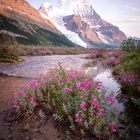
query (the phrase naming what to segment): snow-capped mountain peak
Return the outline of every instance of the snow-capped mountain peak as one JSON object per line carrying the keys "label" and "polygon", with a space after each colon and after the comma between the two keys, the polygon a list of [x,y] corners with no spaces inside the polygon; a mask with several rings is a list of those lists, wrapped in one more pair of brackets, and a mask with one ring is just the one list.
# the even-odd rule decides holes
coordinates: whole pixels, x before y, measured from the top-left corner
{"label": "snow-capped mountain peak", "polygon": [[70,39],[75,42],[76,40],[81,45],[85,47],[86,46],[93,46],[96,44],[101,44],[106,43],[104,44],[119,45],[123,40],[127,39],[126,38],[125,34],[121,31],[120,32],[119,28],[109,23],[101,18],[96,12],[93,7],[90,3],[89,0],[69,0],[71,1],[63,0],[59,0],[54,4],[52,1],[48,0],[48,2],[42,5],[39,10],[41,14],[43,17],[48,18],[56,25],[56,27]]}
{"label": "snow-capped mountain peak", "polygon": [[86,43],[83,41],[82,40],[79,36],[79,35],[74,32],[71,31],[66,29],[65,24],[63,20],[63,17],[67,15],[68,14],[72,14],[72,12],[70,11],[66,12],[68,13],[64,12],[66,7],[63,6],[66,4],[66,0],[59,0],[57,5],[54,6],[47,2],[42,5],[39,10],[41,15],[45,18],[46,18],[52,21],[53,23],[57,28],[59,30],[70,40],[84,47],[86,47]]}

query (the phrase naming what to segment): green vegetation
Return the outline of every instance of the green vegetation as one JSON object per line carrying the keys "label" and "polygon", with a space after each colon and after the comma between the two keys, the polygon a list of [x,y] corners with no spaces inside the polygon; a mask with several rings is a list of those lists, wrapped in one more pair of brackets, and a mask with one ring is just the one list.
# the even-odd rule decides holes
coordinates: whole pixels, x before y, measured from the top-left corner
{"label": "green vegetation", "polygon": [[[8,17],[1,15],[0,16],[0,27],[1,31],[0,36],[0,62],[16,62],[20,60],[18,55],[39,55],[66,54],[78,54],[79,52],[83,52],[83,49],[80,51],[81,46],[78,45],[74,43],[67,39],[64,35],[52,32],[49,30],[45,28],[40,28],[42,27],[37,25],[29,22],[21,18],[21,22],[19,19],[12,19]],[[71,48],[72,49],[67,49],[67,48]]]}
{"label": "green vegetation", "polygon": [[122,63],[124,68],[124,71],[130,73],[139,73],[140,71],[140,44],[137,44],[134,39],[130,38],[128,40],[123,42],[121,47],[122,47],[123,50],[128,52],[124,55]]}
{"label": "green vegetation", "polygon": [[140,53],[136,52],[132,52],[132,53],[127,54],[124,59],[125,59],[124,67],[125,71],[129,72],[138,73],[140,72]]}
{"label": "green vegetation", "polygon": [[127,39],[129,40],[123,42],[122,45],[122,49],[128,52],[126,53],[128,54],[124,55],[124,60],[123,58],[124,64],[123,62],[124,68],[124,70],[129,73],[131,72],[134,73],[139,73],[140,71],[140,44],[135,43],[135,40],[131,38]]}
{"label": "green vegetation", "polygon": [[17,49],[16,41],[11,36],[7,34],[0,34],[0,62],[6,62],[11,63],[16,62],[20,60],[19,57]]}
{"label": "green vegetation", "polygon": [[102,49],[106,48],[107,49],[112,49],[112,48],[116,49],[117,47],[112,45],[99,42],[95,41],[89,41],[90,44],[95,48]]}
{"label": "green vegetation", "polygon": [[90,52],[94,50],[89,48],[90,49],[88,49],[76,47],[77,48],[70,47],[72,48],[66,47],[55,46],[55,47],[51,45],[43,46],[35,46],[27,45],[29,46],[21,45],[20,46],[18,49],[19,54],[23,56],[26,55],[35,55],[33,56],[38,55],[62,55],[67,54],[65,55],[76,54],[87,54],[92,53]]}
{"label": "green vegetation", "polygon": [[14,33],[16,35],[15,37],[16,41],[20,44],[29,45],[36,45],[34,46],[41,45],[50,45],[57,46],[74,47],[80,47],[80,46],[67,39],[64,35],[55,33],[48,30],[44,28],[41,28],[41,27],[34,24],[34,25],[30,23],[25,23],[28,22],[24,20],[22,21],[26,26],[26,24],[31,27],[30,28],[25,30],[25,29],[20,28],[21,24],[18,20],[11,19],[7,17],[0,15],[0,29],[3,30]]}
{"label": "green vegetation", "polygon": [[122,91],[127,97],[128,101],[129,101],[133,102],[136,106],[140,108],[140,75],[140,44],[138,44],[131,38],[127,39],[129,40],[123,42],[122,44],[122,48],[125,52],[125,53],[121,59],[120,63],[114,69],[114,73],[120,74],[119,75],[121,79],[120,80],[122,87]]}
{"label": "green vegetation", "polygon": [[83,72],[72,70],[65,70],[61,67],[58,69],[51,70],[45,78],[41,76],[36,80],[32,80],[28,87],[25,87],[18,92],[20,93],[15,94],[14,99],[14,107],[17,109],[18,113],[25,117],[29,117],[29,118],[33,115],[43,118],[45,118],[45,110],[52,110],[54,119],[65,124],[76,134],[83,135],[88,132],[93,138],[93,136],[101,140],[113,139],[118,132],[118,129],[116,124],[117,120],[112,111],[112,109],[108,110],[108,108],[112,106],[115,102],[115,98],[113,95],[109,95],[108,97],[103,94],[102,84],[98,81],[94,81],[86,76]]}
{"label": "green vegetation", "polygon": [[121,45],[122,50],[129,52],[135,52],[133,51],[137,52],[135,51],[140,52],[140,43],[136,41],[136,40],[132,38],[128,38],[128,40],[125,40]]}

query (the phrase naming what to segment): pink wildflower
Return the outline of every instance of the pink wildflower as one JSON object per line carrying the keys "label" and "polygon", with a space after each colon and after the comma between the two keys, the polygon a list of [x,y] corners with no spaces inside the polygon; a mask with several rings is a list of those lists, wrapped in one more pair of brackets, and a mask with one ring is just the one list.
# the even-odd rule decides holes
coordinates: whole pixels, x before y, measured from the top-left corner
{"label": "pink wildflower", "polygon": [[103,87],[101,82],[97,82],[96,85],[97,90],[98,89],[102,89],[102,87]]}
{"label": "pink wildflower", "polygon": [[3,103],[5,101],[1,99],[0,98],[0,103]]}
{"label": "pink wildflower", "polygon": [[80,102],[80,107],[83,111],[87,111],[87,103],[83,102],[81,104]]}
{"label": "pink wildflower", "polygon": [[80,95],[80,97],[82,100],[85,96],[84,95]]}
{"label": "pink wildflower", "polygon": [[54,89],[55,87],[55,85],[50,85],[51,89]]}
{"label": "pink wildflower", "polygon": [[107,102],[111,104],[114,104],[115,102],[115,97],[112,96],[108,98]]}
{"label": "pink wildflower", "polygon": [[24,90],[20,90],[22,91],[19,91],[18,95],[20,96],[24,96],[26,94]]}
{"label": "pink wildflower", "polygon": [[12,106],[12,107],[16,109],[19,109],[20,108],[19,105],[15,104]]}
{"label": "pink wildflower", "polygon": [[77,82],[76,85],[77,88],[80,88],[81,86],[81,82]]}
{"label": "pink wildflower", "polygon": [[100,117],[102,117],[104,114],[104,109],[100,109],[98,113],[96,114]]}
{"label": "pink wildflower", "polygon": [[111,129],[113,133],[117,132],[117,128],[116,124],[112,123],[113,124],[110,124]]}
{"label": "pink wildflower", "polygon": [[88,97],[89,96],[88,93],[84,92],[80,94],[80,98],[82,99]]}
{"label": "pink wildflower", "polygon": [[92,105],[97,108],[101,106],[100,105],[99,100],[98,102],[95,96],[92,100]]}
{"label": "pink wildflower", "polygon": [[31,104],[33,107],[37,106],[37,104],[35,98],[31,96],[29,99]]}
{"label": "pink wildflower", "polygon": [[46,84],[46,80],[42,78],[43,79],[39,78],[41,79],[38,79],[37,86],[38,89],[43,89],[45,84]]}
{"label": "pink wildflower", "polygon": [[75,116],[75,121],[79,123],[82,123],[84,121],[80,114],[78,112]]}
{"label": "pink wildflower", "polygon": [[32,80],[30,84],[31,89],[32,88],[36,88],[38,85],[36,80]]}
{"label": "pink wildflower", "polygon": [[70,75],[69,75],[66,80],[66,83],[71,83],[73,79],[74,78]]}
{"label": "pink wildflower", "polygon": [[80,114],[78,113],[74,116],[77,118],[81,117],[80,116]]}
{"label": "pink wildflower", "polygon": [[130,74],[131,75],[126,75],[123,79],[125,83],[131,83],[135,81],[135,79],[134,75]]}
{"label": "pink wildflower", "polygon": [[71,93],[73,92],[73,89],[69,87],[65,87],[61,90],[64,92]]}
{"label": "pink wildflower", "polygon": [[88,90],[89,89],[92,87],[92,81],[90,80],[85,80],[81,85],[81,87]]}

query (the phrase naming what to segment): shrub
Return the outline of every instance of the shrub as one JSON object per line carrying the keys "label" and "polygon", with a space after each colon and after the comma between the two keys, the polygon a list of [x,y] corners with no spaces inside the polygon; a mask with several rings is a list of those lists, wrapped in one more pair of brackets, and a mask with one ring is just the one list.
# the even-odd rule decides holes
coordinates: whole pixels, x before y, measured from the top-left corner
{"label": "shrub", "polygon": [[112,57],[111,57],[107,59],[106,58],[105,63],[109,66],[115,66],[120,63],[120,58]]}
{"label": "shrub", "polygon": [[140,40],[137,40],[130,37],[131,38],[127,38],[129,39],[124,41],[123,42],[121,45],[122,50],[130,52],[134,52],[135,51],[140,52]]}
{"label": "shrub", "polygon": [[122,51],[109,51],[108,53],[107,51],[107,56],[110,57],[114,57],[118,58],[122,55]]}
{"label": "shrub", "polygon": [[136,48],[134,41],[134,39],[130,38],[127,40],[123,41],[122,45],[121,43],[121,48],[125,51],[131,52],[135,50]]}
{"label": "shrub", "polygon": [[15,41],[13,37],[7,34],[0,34],[0,39],[1,37],[0,42],[0,61],[5,62],[14,62],[19,60],[19,54],[18,56],[17,46]]}
{"label": "shrub", "polygon": [[12,46],[3,45],[1,46],[0,47],[0,60],[2,60],[6,62],[7,60],[7,62],[12,61],[10,62],[14,61],[12,62],[17,61],[19,60],[19,57],[17,51],[16,46],[10,45]]}
{"label": "shrub", "polygon": [[[115,102],[115,98],[111,95],[112,96],[107,97],[103,94],[102,89],[103,89],[102,84],[86,77],[84,73],[72,70],[64,70],[63,68],[59,68],[49,72],[47,78],[39,78],[36,80],[31,81],[30,85],[22,90],[14,96],[14,106],[18,111],[18,112],[27,117],[38,112],[39,114],[43,114],[42,109],[44,107],[54,112],[54,118],[57,120],[69,123],[71,129],[84,134],[84,132],[88,131],[96,136],[102,138],[110,137],[112,133],[116,133],[117,131],[116,121],[113,114],[109,108]],[[45,115],[40,115],[43,116]]]}
{"label": "shrub", "polygon": [[125,60],[124,67],[125,71],[136,73],[140,73],[140,54],[136,52],[132,53],[131,53],[125,56]]}
{"label": "shrub", "polygon": [[118,66],[114,72],[115,73],[119,72],[120,76],[121,74],[120,78],[122,93],[127,95],[128,102],[129,101],[130,101],[134,103],[134,104],[140,108],[139,102],[140,98],[140,53],[135,50],[130,53],[130,52],[124,55],[122,59],[120,64]]}

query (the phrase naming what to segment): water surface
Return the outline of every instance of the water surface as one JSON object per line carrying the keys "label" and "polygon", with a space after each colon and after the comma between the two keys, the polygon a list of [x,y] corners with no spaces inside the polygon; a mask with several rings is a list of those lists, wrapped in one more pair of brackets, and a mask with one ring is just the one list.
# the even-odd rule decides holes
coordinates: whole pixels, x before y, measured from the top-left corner
{"label": "water surface", "polygon": [[[91,76],[96,80],[101,81],[106,90],[106,95],[113,93],[116,97],[118,95],[120,90],[120,86],[119,84],[114,78],[110,69],[107,69],[99,62],[96,67],[88,68],[83,67],[84,64],[89,63],[87,62],[91,60],[84,59],[86,55],[81,54],[83,55],[62,55],[42,56],[30,56],[22,57],[26,60],[23,62],[22,62],[14,64],[0,64],[0,73],[4,73],[11,76],[15,76],[13,78],[5,79],[1,77],[0,84],[1,84],[0,89],[0,93],[2,98],[7,96],[7,99],[11,97],[11,96],[15,90],[13,89],[17,89],[17,87],[13,85],[17,85],[19,87],[21,83],[21,79],[22,81],[26,78],[34,78],[39,74],[46,74],[49,70],[59,66],[59,64],[65,68],[67,69],[71,69],[80,70],[84,71]],[[123,105],[121,104],[116,100],[115,108],[116,107],[119,111],[123,110]],[[23,77],[23,79],[19,78],[19,79],[15,77]],[[13,83],[12,81],[13,79]]]}
{"label": "water surface", "polygon": [[[112,70],[103,66],[101,63],[98,63],[96,67],[93,68],[93,78],[94,80],[102,82],[103,87],[105,88],[106,92],[105,91],[106,96],[113,94],[116,97],[121,93],[120,89],[121,87],[121,86],[114,77],[112,73]],[[115,103],[112,107],[113,108],[114,108],[118,110],[118,114],[122,111],[124,110],[124,106],[123,103],[119,103],[117,99],[118,98],[116,98]]]}
{"label": "water surface", "polygon": [[80,55],[60,55],[42,56],[27,56],[22,58],[26,60],[23,62],[18,63],[14,64],[0,64],[0,73],[5,73],[12,76],[26,77],[30,78],[29,77],[35,78],[37,74],[46,74],[50,68],[51,69],[52,69],[59,66],[59,64],[65,68],[69,69],[82,70],[83,70],[83,65],[87,63],[89,60],[83,58],[87,55],[83,55],[84,54]]}

